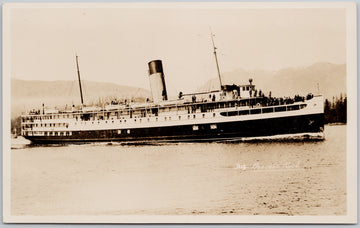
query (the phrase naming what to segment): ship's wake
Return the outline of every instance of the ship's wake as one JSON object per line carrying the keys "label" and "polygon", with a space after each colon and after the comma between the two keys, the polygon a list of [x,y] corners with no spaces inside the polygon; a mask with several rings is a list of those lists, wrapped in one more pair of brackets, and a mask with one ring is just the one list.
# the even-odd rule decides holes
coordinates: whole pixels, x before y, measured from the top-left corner
{"label": "ship's wake", "polygon": [[230,143],[247,142],[245,143],[257,142],[255,143],[262,142],[296,142],[317,141],[321,141],[325,140],[325,135],[322,131],[318,133],[308,133],[290,134],[278,135],[270,136],[250,137],[233,138],[225,140],[222,142]]}

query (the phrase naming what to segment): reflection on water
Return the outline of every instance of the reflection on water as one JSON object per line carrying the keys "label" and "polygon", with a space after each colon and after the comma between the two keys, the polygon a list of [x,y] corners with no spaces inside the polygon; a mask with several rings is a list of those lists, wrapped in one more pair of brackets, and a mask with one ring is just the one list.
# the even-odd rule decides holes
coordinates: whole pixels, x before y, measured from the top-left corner
{"label": "reflection on water", "polygon": [[285,215],[342,215],[346,213],[346,125],[341,126],[326,126],[325,131],[326,140],[266,140],[259,141],[208,143],[102,143],[41,146],[33,145],[13,144],[11,171],[11,210],[13,215],[63,215],[67,214],[82,215],[153,214],[196,214]]}

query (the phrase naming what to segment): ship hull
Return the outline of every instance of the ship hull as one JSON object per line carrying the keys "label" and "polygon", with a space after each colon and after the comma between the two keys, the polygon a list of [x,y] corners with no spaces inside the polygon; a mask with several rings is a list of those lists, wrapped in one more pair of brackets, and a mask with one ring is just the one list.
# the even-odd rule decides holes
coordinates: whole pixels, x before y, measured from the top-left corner
{"label": "ship hull", "polygon": [[217,123],[211,123],[171,126],[157,127],[124,129],[118,130],[97,130],[73,131],[71,136],[24,136],[35,144],[65,143],[99,142],[114,141],[200,141],[208,141],[225,140],[235,138],[264,137],[268,136],[296,134],[303,133],[319,133],[323,131],[324,127],[324,113],[312,114],[272,118],[268,118],[240,121],[233,121]]}

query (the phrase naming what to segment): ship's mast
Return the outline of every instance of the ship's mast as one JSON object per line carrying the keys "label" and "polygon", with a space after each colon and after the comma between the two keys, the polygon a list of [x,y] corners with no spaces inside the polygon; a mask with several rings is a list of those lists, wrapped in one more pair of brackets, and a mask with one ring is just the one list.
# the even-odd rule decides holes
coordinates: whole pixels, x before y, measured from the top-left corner
{"label": "ship's mast", "polygon": [[212,42],[213,46],[213,50],[214,50],[213,52],[215,57],[217,69],[219,79],[220,85],[220,90],[222,90],[222,83],[220,71],[218,62],[216,50],[217,48],[215,46],[213,37],[216,36],[212,33],[211,29],[210,27],[210,29]]}
{"label": "ship's mast", "polygon": [[78,76],[79,85],[81,98],[81,103],[83,106],[83,98],[82,89],[80,75],[78,60],[78,56],[76,55],[77,72]]}

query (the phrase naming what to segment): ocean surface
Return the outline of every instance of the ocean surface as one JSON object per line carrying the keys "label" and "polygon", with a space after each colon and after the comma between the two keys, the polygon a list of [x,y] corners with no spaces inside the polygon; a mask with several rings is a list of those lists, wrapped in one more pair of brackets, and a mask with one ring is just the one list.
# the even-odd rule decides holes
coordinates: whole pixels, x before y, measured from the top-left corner
{"label": "ocean surface", "polygon": [[12,141],[11,160],[11,215],[194,215],[198,214],[217,215],[342,215],[346,214],[346,125],[325,126],[325,140],[321,141],[265,141],[206,143],[139,144],[97,143],[77,145],[45,146],[30,146],[23,143],[24,139],[18,138]]}

